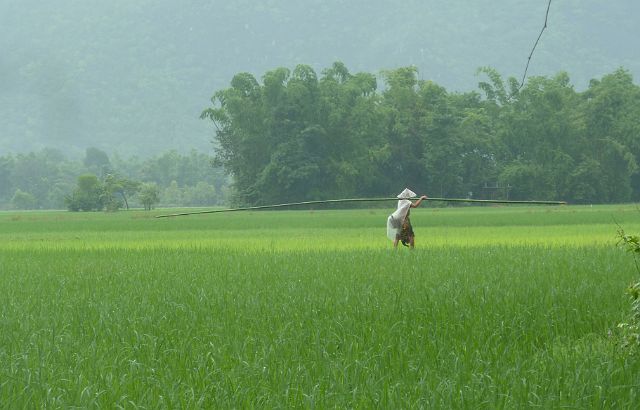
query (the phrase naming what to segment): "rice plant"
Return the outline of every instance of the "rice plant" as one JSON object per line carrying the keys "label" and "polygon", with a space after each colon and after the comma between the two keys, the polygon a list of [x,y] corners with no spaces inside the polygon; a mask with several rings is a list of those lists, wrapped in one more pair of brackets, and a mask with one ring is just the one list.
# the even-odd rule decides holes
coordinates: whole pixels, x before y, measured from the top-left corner
{"label": "rice plant", "polygon": [[638,231],[632,207],[566,208],[549,211],[544,208],[504,208],[426,209],[413,215],[418,249],[393,251],[384,237],[384,210],[259,212],[222,218],[202,217],[158,221],[143,213],[99,214],[35,213],[0,214],[0,407],[290,407],[483,408],[510,407],[633,407],[637,401],[640,363],[621,351],[609,335],[628,310],[623,288],[636,276],[633,261],[615,247],[616,231],[611,215]]}

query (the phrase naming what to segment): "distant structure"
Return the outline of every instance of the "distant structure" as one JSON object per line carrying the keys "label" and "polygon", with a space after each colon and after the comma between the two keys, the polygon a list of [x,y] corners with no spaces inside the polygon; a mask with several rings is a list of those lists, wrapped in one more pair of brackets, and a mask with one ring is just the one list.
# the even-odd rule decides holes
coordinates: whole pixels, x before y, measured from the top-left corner
{"label": "distant structure", "polygon": [[496,182],[494,185],[490,185],[486,182],[482,189],[483,193],[483,198],[493,200],[502,199],[509,200],[509,192],[514,187],[509,184],[500,184]]}

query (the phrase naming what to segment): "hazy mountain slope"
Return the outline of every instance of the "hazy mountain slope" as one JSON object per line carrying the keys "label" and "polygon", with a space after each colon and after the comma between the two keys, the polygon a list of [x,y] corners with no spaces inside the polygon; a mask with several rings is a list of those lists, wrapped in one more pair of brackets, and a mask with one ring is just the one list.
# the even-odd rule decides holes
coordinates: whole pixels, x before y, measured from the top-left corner
{"label": "hazy mountain slope", "polygon": [[[260,76],[268,69],[305,63],[320,70],[341,59],[351,71],[377,72],[381,69],[416,64],[423,79],[432,79],[451,90],[467,91],[475,88],[477,67],[493,66],[505,75],[520,77],[532,45],[542,25],[547,1],[483,0],[479,1],[387,0],[270,0],[258,2],[246,0],[125,1],[63,0],[52,2],[24,0],[0,2],[0,152],[30,150],[49,145],[71,152],[80,152],[90,145],[123,153],[150,153],[172,148],[210,149],[211,128],[197,117],[214,91],[227,86],[234,73],[248,71]],[[590,80],[623,65],[637,77],[640,73],[640,55],[636,41],[640,36],[640,26],[635,23],[640,11],[640,3],[634,0],[607,2],[592,0],[552,1],[548,27],[529,68],[530,75],[550,75],[562,70],[568,71],[576,87],[583,90]]]}

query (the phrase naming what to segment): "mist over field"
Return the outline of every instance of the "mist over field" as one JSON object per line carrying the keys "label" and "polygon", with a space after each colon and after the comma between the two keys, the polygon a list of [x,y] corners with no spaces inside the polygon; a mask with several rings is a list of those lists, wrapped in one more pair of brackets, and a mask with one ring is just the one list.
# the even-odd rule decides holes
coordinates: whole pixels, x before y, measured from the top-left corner
{"label": "mist over field", "polygon": [[[0,155],[53,147],[71,156],[82,157],[87,147],[94,146],[109,152],[147,156],[175,148],[184,153],[193,148],[211,153],[212,126],[198,117],[215,91],[228,87],[235,73],[247,71],[259,78],[267,71],[282,66],[292,69],[296,64],[310,64],[318,73],[340,60],[354,72],[364,71],[378,74],[380,70],[415,65],[420,79],[431,80],[451,91],[477,90],[477,68],[490,65],[505,77],[521,77],[528,54],[543,24],[547,1],[480,1],[472,2],[408,1],[316,1],[273,0],[264,2],[203,0],[174,1],[55,1],[0,1]],[[529,76],[552,76],[566,70],[577,90],[584,90],[592,80],[623,66],[637,79],[640,73],[640,56],[636,51],[640,28],[636,23],[640,4],[635,0],[614,1],[552,1],[548,25],[529,67]]]}

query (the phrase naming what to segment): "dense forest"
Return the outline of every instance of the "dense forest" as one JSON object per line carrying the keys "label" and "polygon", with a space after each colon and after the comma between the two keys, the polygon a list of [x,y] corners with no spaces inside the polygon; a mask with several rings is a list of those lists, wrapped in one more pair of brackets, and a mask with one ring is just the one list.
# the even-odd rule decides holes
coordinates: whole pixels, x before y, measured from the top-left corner
{"label": "dense forest", "polygon": [[[235,73],[248,71],[257,77],[274,67],[308,64],[318,72],[335,61],[342,61],[354,71],[374,73],[380,82],[380,70],[414,65],[420,80],[431,80],[454,93],[476,89],[478,67],[491,66],[504,76],[520,77],[529,52],[542,24],[547,1],[506,0],[453,2],[430,0],[389,1],[385,0],[273,0],[259,1],[237,0],[110,0],[66,0],[52,1],[0,1],[0,155],[34,152],[50,146],[79,161],[90,146],[127,157],[158,155],[175,148],[185,155],[193,148],[210,153],[211,132],[206,123],[197,118],[214,90],[225,88]],[[640,34],[640,1],[565,0],[552,2],[548,26],[532,60],[529,74],[549,77],[560,71],[568,71],[577,90],[585,91],[591,78],[599,78],[623,65],[636,79],[640,74],[640,54],[635,52]]]}
{"label": "dense forest", "polygon": [[[68,159],[60,150],[48,149],[22,154],[0,156],[0,209],[56,209],[89,210],[102,209],[115,210],[124,206],[142,207],[144,187],[152,187],[157,191],[158,197],[154,203],[163,206],[203,206],[220,205],[226,202],[228,194],[228,179],[220,169],[212,167],[212,158],[205,154],[193,151],[183,155],[174,150],[144,159],[135,156],[124,158],[117,155],[110,157],[106,152],[91,146],[86,151],[83,160]],[[80,204],[76,207],[70,200],[83,182],[89,181],[97,191],[90,205]],[[111,195],[115,191],[123,193],[112,198],[102,198]],[[129,191],[131,196],[128,200],[124,193]]]}
{"label": "dense forest", "polygon": [[621,68],[590,82],[586,91],[576,92],[567,73],[529,78],[522,88],[516,78],[503,79],[493,68],[483,68],[478,92],[450,92],[436,82],[421,80],[415,67],[399,68],[383,72],[384,83],[379,88],[375,74],[363,72],[351,74],[343,63],[338,62],[318,75],[311,66],[299,65],[292,70],[278,68],[265,73],[260,83],[251,73],[239,73],[233,77],[230,87],[216,92],[202,116],[214,122],[218,147],[216,162],[233,175],[235,200],[244,204],[264,204],[291,201],[360,196],[387,196],[407,186],[432,196],[455,197],[565,200],[575,203],[623,202],[640,199],[640,175],[637,168],[640,155],[640,89],[628,71]]}
{"label": "dense forest", "polygon": [[[228,88],[217,91],[201,117],[212,121],[217,149],[214,157],[194,150],[185,154],[172,150],[150,157],[110,155],[94,146],[86,149],[83,160],[68,158],[60,150],[48,148],[33,152],[0,156],[0,209],[31,209],[68,208],[73,210],[116,209],[130,206],[205,206],[229,204],[247,205],[359,196],[388,196],[407,186],[435,197],[452,197],[565,200],[574,203],[600,203],[623,202],[640,199],[640,88],[627,70],[621,68],[592,81],[586,91],[576,91],[567,73],[530,78],[522,87],[516,78],[503,79],[493,68],[481,68],[478,91],[453,92],[432,81],[420,80],[416,67],[405,67],[384,71],[381,85],[374,73],[350,73],[345,65],[338,61],[319,75],[309,65],[273,69],[264,74],[260,83],[251,73],[237,73]],[[84,201],[78,186],[95,193],[93,202]],[[153,193],[155,199],[146,204],[144,191]]]}

